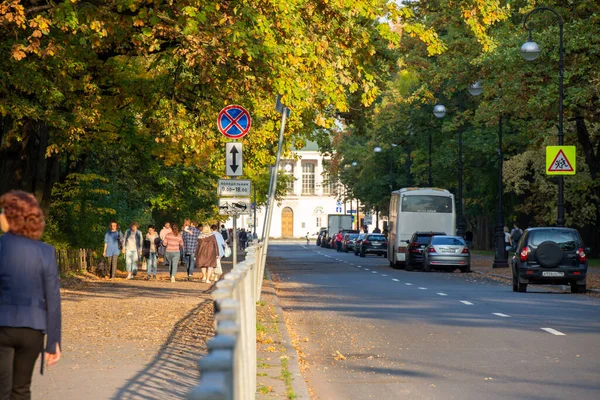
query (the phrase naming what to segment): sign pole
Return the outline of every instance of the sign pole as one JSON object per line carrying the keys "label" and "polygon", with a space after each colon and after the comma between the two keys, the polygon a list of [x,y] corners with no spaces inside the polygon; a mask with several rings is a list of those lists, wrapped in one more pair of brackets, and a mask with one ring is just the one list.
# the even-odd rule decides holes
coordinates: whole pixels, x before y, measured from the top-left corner
{"label": "sign pole", "polygon": [[264,237],[262,252],[262,264],[263,270],[265,265],[269,240],[269,236],[272,218],[275,194],[277,186],[278,171],[279,169],[283,143],[286,120],[290,112],[289,108],[278,102],[281,106],[281,115],[282,113],[280,132],[279,137],[278,150],[276,158],[276,162],[274,170],[272,174],[272,187],[269,195],[268,204],[269,208],[266,217],[266,231]]}
{"label": "sign pole", "polygon": [[237,263],[237,244],[238,240],[237,227],[237,214],[235,214],[231,217],[233,217],[233,236],[232,247],[233,245],[232,252],[232,266],[233,270],[235,270]]}

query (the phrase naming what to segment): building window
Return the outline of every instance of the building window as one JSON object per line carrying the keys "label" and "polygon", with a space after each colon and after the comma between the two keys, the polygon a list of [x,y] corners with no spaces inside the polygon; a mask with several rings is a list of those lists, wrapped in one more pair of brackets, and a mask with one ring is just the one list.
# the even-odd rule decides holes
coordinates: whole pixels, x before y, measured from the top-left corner
{"label": "building window", "polygon": [[283,169],[285,174],[291,177],[290,181],[287,182],[286,190],[286,194],[290,195],[294,193],[294,185],[295,181],[294,174],[294,165],[292,161],[288,161],[283,164]]}
{"label": "building window", "polygon": [[314,195],[315,191],[315,164],[310,162],[302,163],[302,195]]}
{"label": "building window", "polygon": [[328,174],[324,174],[323,177],[323,182],[322,186],[324,195],[329,195],[334,193],[336,184],[335,180],[332,180]]}
{"label": "building window", "polygon": [[305,222],[302,222],[301,225],[301,226],[304,230],[305,226]]}
{"label": "building window", "polygon": [[321,226],[321,217],[316,217],[316,224],[317,228],[320,228]]}

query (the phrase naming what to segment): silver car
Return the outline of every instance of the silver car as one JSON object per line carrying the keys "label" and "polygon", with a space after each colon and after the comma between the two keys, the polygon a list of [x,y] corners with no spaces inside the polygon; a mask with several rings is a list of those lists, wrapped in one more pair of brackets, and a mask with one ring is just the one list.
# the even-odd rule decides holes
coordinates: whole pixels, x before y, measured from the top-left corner
{"label": "silver car", "polygon": [[470,252],[463,238],[458,236],[432,236],[424,252],[423,263],[423,271],[429,272],[432,268],[452,270],[459,268],[464,273],[471,272],[470,265]]}

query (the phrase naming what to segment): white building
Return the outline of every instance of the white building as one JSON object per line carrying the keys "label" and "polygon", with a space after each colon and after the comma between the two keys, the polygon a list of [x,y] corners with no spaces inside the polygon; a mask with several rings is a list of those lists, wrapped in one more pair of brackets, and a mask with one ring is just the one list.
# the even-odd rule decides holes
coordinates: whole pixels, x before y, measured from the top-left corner
{"label": "white building", "polygon": [[[320,231],[320,227],[327,227],[327,215],[332,214],[341,214],[345,212],[343,203],[339,202],[336,197],[336,184],[330,181],[324,173],[323,162],[325,158],[320,154],[316,143],[309,142],[302,150],[293,150],[297,159],[281,160],[281,167],[280,174],[292,175],[295,179],[288,186],[287,194],[280,203],[276,203],[274,208],[269,236],[276,238],[304,237],[308,233],[312,236]],[[257,235],[261,237],[265,218],[265,206],[257,210]],[[252,232],[253,215],[241,216],[241,225]]]}

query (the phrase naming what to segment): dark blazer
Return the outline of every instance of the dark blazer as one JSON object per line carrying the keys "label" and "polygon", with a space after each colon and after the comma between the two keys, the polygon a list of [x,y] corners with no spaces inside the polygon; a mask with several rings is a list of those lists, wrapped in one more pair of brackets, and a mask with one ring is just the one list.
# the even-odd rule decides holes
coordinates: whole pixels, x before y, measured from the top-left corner
{"label": "dark blazer", "polygon": [[46,353],[56,353],[56,343],[61,343],[61,312],[60,285],[55,251],[53,247],[43,242],[12,234],[6,233],[0,237],[0,327],[26,327],[45,332],[47,336]]}

